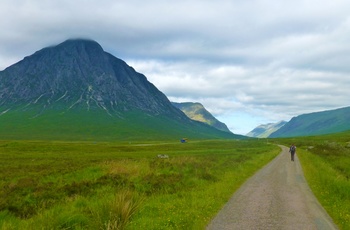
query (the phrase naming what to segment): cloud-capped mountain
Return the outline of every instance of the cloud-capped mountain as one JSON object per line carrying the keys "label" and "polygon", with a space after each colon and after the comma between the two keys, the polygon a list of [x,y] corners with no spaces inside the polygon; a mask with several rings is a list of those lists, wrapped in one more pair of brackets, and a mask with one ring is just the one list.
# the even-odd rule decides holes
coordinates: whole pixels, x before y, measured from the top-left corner
{"label": "cloud-capped mountain", "polygon": [[188,102],[178,103],[172,102],[173,105],[183,111],[187,116],[193,120],[199,121],[205,123],[218,129],[226,132],[230,132],[230,131],[226,125],[215,118],[211,113],[207,111],[203,105],[199,103]]}
{"label": "cloud-capped mountain", "polygon": [[294,117],[280,129],[270,135],[269,137],[283,137],[304,136],[317,135],[333,133],[350,130],[350,107],[346,107],[337,109],[300,115],[296,117]]}
{"label": "cloud-capped mountain", "polygon": [[266,138],[269,137],[270,134],[276,131],[282,127],[288,122],[285,121],[279,121],[281,122],[274,123],[262,124],[255,128],[247,134],[246,135],[250,137]]}
{"label": "cloud-capped mountain", "polygon": [[227,135],[214,129],[191,120],[181,111],[173,106],[166,96],[147,80],[145,76],[137,72],[123,61],[104,51],[97,42],[89,40],[77,39],[75,40],[68,40],[58,45],[42,49],[0,72],[0,136],[4,138],[51,138],[66,139],[70,137],[79,139],[94,138],[101,136],[113,138],[129,138],[133,136],[162,137],[162,134],[207,137],[221,137]]}

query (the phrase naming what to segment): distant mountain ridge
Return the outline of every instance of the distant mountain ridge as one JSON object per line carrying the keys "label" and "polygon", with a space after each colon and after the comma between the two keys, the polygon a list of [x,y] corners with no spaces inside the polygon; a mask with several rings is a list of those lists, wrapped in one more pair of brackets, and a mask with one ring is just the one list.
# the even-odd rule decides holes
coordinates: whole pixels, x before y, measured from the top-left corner
{"label": "distant mountain ridge", "polygon": [[350,130],[350,107],[346,107],[337,109],[300,115],[291,119],[291,120],[278,130],[271,134],[269,137],[273,138],[282,137],[306,136],[327,134],[340,132]]}
{"label": "distant mountain ridge", "polygon": [[248,133],[245,135],[251,137],[266,138],[268,137],[273,133],[282,127],[288,122],[285,121],[279,121],[281,122],[273,123],[263,124],[258,126]]}
{"label": "distant mountain ridge", "polygon": [[199,121],[205,123],[218,129],[227,132],[231,132],[226,125],[218,120],[208,111],[205,108],[201,103],[195,102],[184,102],[180,103],[172,102],[173,105],[178,108],[182,111],[190,118],[193,120]]}
{"label": "distant mountain ridge", "polygon": [[58,45],[42,49],[0,72],[0,138],[41,139],[117,139],[152,139],[181,137],[185,136],[200,138],[242,138],[239,136],[226,133],[190,119],[181,111],[173,106],[166,96],[161,92],[141,74],[137,72],[123,61],[104,51],[100,45],[95,41],[83,39],[75,39],[66,41]]}

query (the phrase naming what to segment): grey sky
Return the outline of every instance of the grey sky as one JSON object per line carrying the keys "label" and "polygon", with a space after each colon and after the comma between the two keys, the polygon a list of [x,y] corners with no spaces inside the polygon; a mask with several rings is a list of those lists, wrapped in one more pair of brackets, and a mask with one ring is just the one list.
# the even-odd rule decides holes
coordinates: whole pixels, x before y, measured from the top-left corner
{"label": "grey sky", "polygon": [[130,0],[121,1],[107,0],[59,0],[2,0],[0,4],[0,66],[1,70],[42,48],[60,43],[70,38],[89,38],[99,42],[106,51],[124,60],[138,71],[142,73],[171,100],[179,102],[184,101],[193,101],[200,102],[220,120],[226,123],[233,132],[244,134],[261,123],[276,122],[282,119],[288,120],[299,114],[349,106],[350,66],[350,2],[346,0],[320,1],[312,0],[222,0],[212,1],[206,0],[152,1]]}

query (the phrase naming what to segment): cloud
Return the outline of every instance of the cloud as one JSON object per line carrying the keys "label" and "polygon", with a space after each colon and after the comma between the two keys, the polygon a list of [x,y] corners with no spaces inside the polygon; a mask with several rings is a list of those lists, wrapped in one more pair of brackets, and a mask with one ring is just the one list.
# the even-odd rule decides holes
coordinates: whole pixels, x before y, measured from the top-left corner
{"label": "cloud", "polygon": [[188,100],[202,101],[211,112],[217,115],[227,112],[241,111],[250,112],[253,110],[262,111],[270,111],[265,113],[267,117],[280,117],[280,114],[284,114],[284,119],[303,113],[321,110],[325,108],[334,108],[346,105],[349,94],[346,90],[350,83],[346,74],[339,72],[330,72],[302,69],[296,69],[265,67],[261,67],[253,69],[241,66],[215,66],[203,65],[203,63],[190,62],[171,64],[154,61],[146,62],[128,61],[134,66],[143,73],[162,91],[171,98],[178,101],[177,98],[181,100],[188,98]]}
{"label": "cloud", "polygon": [[8,66],[44,47],[57,44],[67,39],[80,37],[93,39],[100,43],[106,51],[124,60],[138,71],[142,73],[173,101],[199,101],[211,112],[226,121],[229,127],[242,133],[250,131],[261,122],[273,122],[282,119],[288,120],[293,116],[305,113],[348,106],[349,89],[350,35],[350,3],[346,0],[322,2],[311,0],[280,1],[274,0],[220,0],[216,1],[202,0],[181,0],[174,2],[157,0],[143,1],[139,0],[121,1],[103,0],[49,1],[3,0],[0,9],[0,25],[2,32],[0,39],[0,70]]}

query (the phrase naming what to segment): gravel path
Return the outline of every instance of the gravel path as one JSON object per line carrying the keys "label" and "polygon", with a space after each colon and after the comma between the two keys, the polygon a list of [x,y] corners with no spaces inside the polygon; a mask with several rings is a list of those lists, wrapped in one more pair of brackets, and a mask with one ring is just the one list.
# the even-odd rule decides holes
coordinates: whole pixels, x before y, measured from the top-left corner
{"label": "gravel path", "polygon": [[234,230],[260,229],[297,230],[301,229],[305,230],[320,229],[325,230],[338,229],[314,196],[305,180],[300,163],[296,153],[294,162],[290,161],[290,154],[287,147],[281,146],[282,152],[276,158],[247,181],[234,195],[207,227],[208,230],[223,230],[227,229]]}

